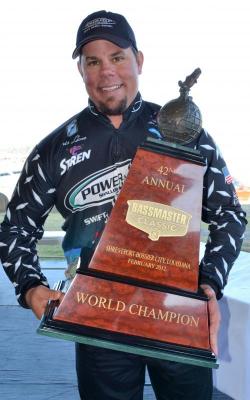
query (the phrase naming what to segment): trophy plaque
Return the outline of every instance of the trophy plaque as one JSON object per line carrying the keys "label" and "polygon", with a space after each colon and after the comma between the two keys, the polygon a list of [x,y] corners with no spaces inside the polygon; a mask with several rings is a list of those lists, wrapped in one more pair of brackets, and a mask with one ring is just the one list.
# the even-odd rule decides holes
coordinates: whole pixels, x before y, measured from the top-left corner
{"label": "trophy plaque", "polygon": [[[103,233],[87,268],[79,267],[60,305],[54,302],[49,303],[40,325],[38,333],[101,347],[163,359],[214,368],[218,367],[217,360],[211,350],[209,338],[208,298],[198,289],[200,230],[204,166],[204,161],[199,152],[187,146],[201,132],[201,117],[199,109],[188,95],[190,88],[196,82],[201,71],[197,68],[184,82],[179,82],[180,97],[166,104],[158,113],[158,126],[165,140],[148,138],[138,149],[125,182],[119,194]],[[60,282],[57,288],[61,289],[65,282]]]}

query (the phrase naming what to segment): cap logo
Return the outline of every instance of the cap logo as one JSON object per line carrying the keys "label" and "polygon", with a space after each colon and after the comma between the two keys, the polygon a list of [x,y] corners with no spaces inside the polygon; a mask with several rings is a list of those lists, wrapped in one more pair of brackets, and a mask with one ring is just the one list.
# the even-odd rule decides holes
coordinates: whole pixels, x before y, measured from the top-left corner
{"label": "cap logo", "polygon": [[85,28],[84,26],[83,32],[86,33],[91,30],[98,28],[113,28],[113,24],[114,25],[117,23],[114,20],[106,18],[97,18],[95,19],[90,21],[86,23]]}

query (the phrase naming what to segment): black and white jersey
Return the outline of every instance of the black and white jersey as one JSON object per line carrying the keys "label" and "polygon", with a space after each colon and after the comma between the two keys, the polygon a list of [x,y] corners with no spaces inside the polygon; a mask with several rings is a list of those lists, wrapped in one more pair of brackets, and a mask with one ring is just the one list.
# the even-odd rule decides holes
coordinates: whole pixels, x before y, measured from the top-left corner
{"label": "black and white jersey", "polygon": [[[41,284],[48,285],[46,278],[41,272],[35,243],[43,236],[43,224],[54,205],[65,219],[63,228],[66,232],[63,244],[65,255],[69,263],[80,255],[88,261],[100,237],[119,192],[125,180],[137,148],[149,136],[160,139],[161,135],[157,127],[156,116],[160,108],[158,105],[143,101],[139,92],[134,101],[123,115],[123,121],[119,129],[114,128],[107,117],[99,113],[91,101],[88,107],[73,117],[49,135],[36,146],[27,159],[2,223],[0,233],[0,253],[3,267],[14,286],[20,304],[26,306],[23,295],[30,288]],[[246,222],[244,213],[238,201],[233,182],[223,158],[213,140],[206,131],[202,130],[201,135],[187,146],[198,149],[205,159],[202,219],[209,224],[209,234],[204,257],[200,265],[200,282],[210,284],[220,297],[227,280],[229,272],[240,251]]]}

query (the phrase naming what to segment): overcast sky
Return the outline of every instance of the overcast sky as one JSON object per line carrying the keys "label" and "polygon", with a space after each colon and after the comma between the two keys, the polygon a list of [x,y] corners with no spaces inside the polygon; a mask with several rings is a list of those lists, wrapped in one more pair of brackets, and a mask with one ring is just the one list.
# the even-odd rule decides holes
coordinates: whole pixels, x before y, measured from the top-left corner
{"label": "overcast sky", "polygon": [[145,100],[153,101],[163,105],[179,95],[178,80],[183,80],[198,66],[203,71],[197,83],[190,91],[194,101],[200,108],[203,118],[203,125],[212,135],[218,144],[227,162],[231,175],[250,185],[249,162],[249,127],[250,103],[249,99],[250,83],[250,57],[249,53],[250,21],[250,6],[247,0],[232,1],[212,0],[139,1],[131,0],[102,0],[82,1],[44,0],[40,2],[29,0],[13,1],[1,2],[0,11],[0,112],[1,146],[14,145],[27,145],[31,148],[46,135],[67,119],[85,107],[87,99],[81,79],[71,55],[75,45],[76,32],[81,21],[88,13],[103,9],[123,13],[131,24],[135,32],[138,46],[144,52],[145,60],[143,72],[140,78],[140,90]]}

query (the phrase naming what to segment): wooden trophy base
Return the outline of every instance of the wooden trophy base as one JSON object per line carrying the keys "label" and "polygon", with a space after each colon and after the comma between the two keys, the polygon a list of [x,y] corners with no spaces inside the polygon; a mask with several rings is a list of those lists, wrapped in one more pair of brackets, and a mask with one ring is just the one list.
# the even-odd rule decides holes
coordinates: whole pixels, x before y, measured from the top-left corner
{"label": "wooden trophy base", "polygon": [[38,330],[39,334],[60,338],[77,342],[145,356],[213,368],[219,368],[215,357],[210,348],[208,330],[207,298],[201,295],[186,293],[180,294],[171,289],[167,291],[156,287],[152,288],[148,285],[140,286],[134,281],[126,282],[92,272],[83,273],[79,272],[75,277],[64,299],[60,305],[52,301],[47,308]]}

